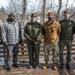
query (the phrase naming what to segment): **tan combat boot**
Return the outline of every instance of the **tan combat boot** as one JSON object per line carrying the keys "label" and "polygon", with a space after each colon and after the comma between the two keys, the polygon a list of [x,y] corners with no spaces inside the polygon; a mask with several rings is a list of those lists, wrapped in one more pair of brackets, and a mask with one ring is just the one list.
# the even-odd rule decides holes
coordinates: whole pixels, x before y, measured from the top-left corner
{"label": "tan combat boot", "polygon": [[48,67],[48,62],[46,62],[43,67],[43,69],[47,69]]}
{"label": "tan combat boot", "polygon": [[55,70],[57,70],[57,66],[56,63],[53,63],[52,69]]}

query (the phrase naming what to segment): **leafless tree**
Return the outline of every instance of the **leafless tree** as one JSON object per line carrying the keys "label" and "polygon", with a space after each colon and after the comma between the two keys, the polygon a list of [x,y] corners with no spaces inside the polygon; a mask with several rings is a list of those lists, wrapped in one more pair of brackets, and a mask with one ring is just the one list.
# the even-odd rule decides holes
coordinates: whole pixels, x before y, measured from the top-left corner
{"label": "leafless tree", "polygon": [[45,20],[45,16],[46,6],[46,0],[43,0],[43,24]]}
{"label": "leafless tree", "polygon": [[[35,3],[35,0],[31,1],[32,0],[8,0],[10,1],[9,8],[7,8],[11,11],[8,13],[13,12],[17,14],[20,14],[20,17],[23,23],[25,20],[28,20],[28,16],[33,12],[34,12],[38,13],[36,14],[40,16],[42,20],[40,21],[43,23],[45,21],[47,13],[50,11],[53,11],[55,14],[57,22],[60,18],[61,15],[60,12],[61,14],[64,9],[65,11],[65,8],[69,7],[70,8],[74,8],[74,6],[75,0],[73,0],[73,4],[72,2],[70,7],[69,5],[69,1],[71,0],[66,0],[66,4],[61,2],[63,2],[63,0],[56,0],[58,1],[54,0],[37,0],[37,2]],[[75,13],[75,11],[73,11],[71,16],[73,16]],[[31,4],[30,5],[30,6],[27,5]],[[38,4],[36,4],[37,3],[38,1]]]}
{"label": "leafless tree", "polygon": [[59,5],[56,17],[57,22],[59,19],[60,13],[62,6],[62,0],[59,0]]}

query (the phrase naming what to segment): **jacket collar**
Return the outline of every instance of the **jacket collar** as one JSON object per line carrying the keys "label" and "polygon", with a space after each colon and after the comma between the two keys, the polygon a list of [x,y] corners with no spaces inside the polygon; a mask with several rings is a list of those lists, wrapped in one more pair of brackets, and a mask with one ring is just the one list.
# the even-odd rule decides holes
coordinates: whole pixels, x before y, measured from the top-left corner
{"label": "jacket collar", "polygon": [[15,24],[16,21],[12,22],[8,21],[6,22],[10,24]]}

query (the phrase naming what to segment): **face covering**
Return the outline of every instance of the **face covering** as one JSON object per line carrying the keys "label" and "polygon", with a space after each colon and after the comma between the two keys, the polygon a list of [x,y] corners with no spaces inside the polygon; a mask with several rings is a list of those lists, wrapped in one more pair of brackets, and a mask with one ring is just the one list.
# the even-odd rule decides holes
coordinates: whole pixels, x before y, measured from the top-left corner
{"label": "face covering", "polygon": [[14,19],[12,18],[10,18],[10,22],[14,22]]}
{"label": "face covering", "polygon": [[14,19],[12,18],[8,18],[7,21],[12,22],[14,22]]}
{"label": "face covering", "polygon": [[33,23],[37,21],[37,19],[35,18],[31,18],[31,20]]}
{"label": "face covering", "polygon": [[70,17],[70,15],[69,14],[65,14],[64,18],[65,16],[65,19],[69,19]]}
{"label": "face covering", "polygon": [[48,20],[51,21],[53,20],[53,17],[48,17]]}

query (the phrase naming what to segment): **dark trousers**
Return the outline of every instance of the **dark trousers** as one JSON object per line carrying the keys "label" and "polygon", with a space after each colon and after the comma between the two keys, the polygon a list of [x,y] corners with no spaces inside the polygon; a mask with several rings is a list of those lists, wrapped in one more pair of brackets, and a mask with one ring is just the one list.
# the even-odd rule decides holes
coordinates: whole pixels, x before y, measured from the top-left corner
{"label": "dark trousers", "polygon": [[17,58],[19,49],[19,45],[17,44],[16,44],[13,49],[13,64],[15,64],[16,66],[18,59]]}
{"label": "dark trousers", "polygon": [[65,45],[67,49],[67,53],[66,62],[68,64],[70,64],[71,56],[71,50],[72,44],[72,40],[60,40],[59,46],[60,48],[60,63],[63,64],[63,53]]}
{"label": "dark trousers", "polygon": [[39,65],[39,54],[40,48],[40,44],[37,44],[29,43],[27,44],[28,46],[28,50],[29,58],[29,62],[30,66],[33,66],[34,68],[34,65],[37,66]]}
{"label": "dark trousers", "polygon": [[12,63],[12,58],[11,57],[13,53],[13,64],[17,65],[15,64],[17,64],[17,60],[18,50],[18,44],[15,45],[8,45],[7,52],[6,65],[7,67],[11,67],[12,65],[11,61]]}

